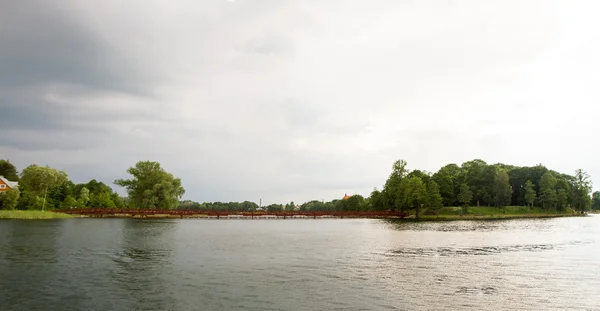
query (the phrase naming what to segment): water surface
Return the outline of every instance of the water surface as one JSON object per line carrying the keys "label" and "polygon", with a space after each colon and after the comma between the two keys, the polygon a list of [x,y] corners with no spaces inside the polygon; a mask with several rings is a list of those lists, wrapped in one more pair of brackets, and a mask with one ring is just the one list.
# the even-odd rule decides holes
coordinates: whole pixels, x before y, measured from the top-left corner
{"label": "water surface", "polygon": [[571,218],[523,220],[395,223],[378,220],[327,219],[307,220],[216,220],[194,219],[172,220],[78,219],[47,221],[0,221],[0,310],[453,310],[600,310],[600,216]]}

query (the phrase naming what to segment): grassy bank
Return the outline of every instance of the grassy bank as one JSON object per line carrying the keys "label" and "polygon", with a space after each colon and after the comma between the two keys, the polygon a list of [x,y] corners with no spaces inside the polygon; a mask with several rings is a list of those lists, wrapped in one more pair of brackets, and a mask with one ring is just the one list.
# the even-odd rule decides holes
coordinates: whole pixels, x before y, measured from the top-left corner
{"label": "grassy bank", "polygon": [[[470,207],[467,209],[467,213],[463,214],[461,207],[445,207],[440,210],[438,215],[437,215],[430,211],[426,210],[420,215],[420,219],[425,220],[471,220],[494,219],[536,218],[560,217],[577,216],[579,215],[569,208],[565,211],[559,211],[552,209],[549,211],[536,207],[529,209],[528,207],[520,206],[508,206],[505,208],[488,207],[481,206],[479,207]],[[411,218],[415,217],[411,214]]]}
{"label": "grassy bank", "polygon": [[12,210],[0,210],[0,219],[62,219],[73,218],[73,216],[66,214],[62,213],[58,213],[46,211],[45,212],[39,211],[34,211]]}

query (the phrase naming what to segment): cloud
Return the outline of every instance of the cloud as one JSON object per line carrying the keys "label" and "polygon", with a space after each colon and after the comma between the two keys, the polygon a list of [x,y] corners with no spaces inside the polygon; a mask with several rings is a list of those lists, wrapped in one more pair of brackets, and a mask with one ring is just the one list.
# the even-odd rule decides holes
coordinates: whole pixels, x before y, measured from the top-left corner
{"label": "cloud", "polygon": [[499,4],[476,1],[326,1],[187,1],[168,5],[144,1],[65,2],[49,1],[32,5],[16,1],[6,5],[0,13],[0,131],[0,155],[23,167],[31,163],[49,164],[65,170],[79,183],[94,178],[107,182],[125,176],[125,170],[139,160],[156,160],[183,180],[187,198],[200,201],[230,201],[263,198],[263,204],[337,198],[346,193],[367,194],[384,183],[395,159],[408,159],[409,167],[433,171],[448,163],[460,163],[475,158],[518,165],[543,164],[568,174],[580,167],[590,172],[600,186],[600,168],[592,158],[599,150],[593,145],[600,94],[596,89],[598,63],[593,59],[600,47],[597,40],[594,2],[548,4],[544,1],[505,1]]}

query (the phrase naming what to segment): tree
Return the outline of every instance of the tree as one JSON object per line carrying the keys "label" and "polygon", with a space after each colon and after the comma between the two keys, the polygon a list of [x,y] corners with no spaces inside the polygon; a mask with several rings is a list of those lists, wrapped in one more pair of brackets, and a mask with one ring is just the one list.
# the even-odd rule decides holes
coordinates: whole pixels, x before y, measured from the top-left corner
{"label": "tree", "polygon": [[536,198],[536,193],[534,189],[533,188],[533,183],[529,180],[528,179],[524,186],[525,196],[525,201],[528,205],[531,208],[529,209],[533,208],[533,205]]}
{"label": "tree", "polygon": [[61,204],[61,208],[64,209],[70,209],[76,207],[77,207],[77,200],[72,196],[70,195],[69,194]]}
{"label": "tree", "polygon": [[404,198],[404,185],[402,181],[406,178],[407,172],[406,165],[407,167],[407,162],[404,160],[397,160],[393,165],[393,169],[384,186],[385,197],[388,201],[388,205],[392,207],[394,210],[398,208],[403,211],[405,199]]}
{"label": "tree", "polygon": [[39,166],[34,164],[29,166],[22,171],[19,186],[20,190],[24,192],[29,192],[39,196],[43,196],[46,190],[50,190],[68,181],[68,177],[66,173],[50,167],[48,166]]}
{"label": "tree", "polygon": [[592,200],[593,204],[592,205],[592,209],[596,210],[596,211],[600,210],[600,191],[597,191],[592,194]]}
{"label": "tree", "polygon": [[56,207],[52,203],[47,200],[48,193],[50,193],[55,189],[68,181],[68,177],[65,172],[46,166],[39,166],[34,164],[29,166],[22,171],[19,183],[19,189],[23,198],[21,204],[25,204],[20,208],[27,209],[41,209],[45,206],[49,209]]}
{"label": "tree", "polygon": [[90,192],[88,188],[86,187],[82,187],[79,193],[78,197],[78,201],[81,206],[82,207],[88,206],[87,205],[90,200]]}
{"label": "tree", "polygon": [[540,201],[542,204],[544,209],[546,209],[549,211],[550,207],[554,205],[556,201],[556,193],[555,189],[556,183],[556,179],[552,172],[546,172],[542,177],[540,181]]}
{"label": "tree", "polygon": [[459,177],[461,174],[461,168],[454,164],[450,164],[441,168],[432,176],[432,180],[433,180],[438,184],[440,193],[443,199],[443,204],[446,206],[453,206],[458,203],[457,196],[458,191],[459,187]]}
{"label": "tree", "polygon": [[573,204],[576,210],[577,210],[582,214],[591,206],[592,202],[590,195],[592,188],[592,183],[590,180],[590,176],[584,171],[580,169],[577,169],[573,183],[573,188],[572,186],[573,194]]}
{"label": "tree", "polygon": [[427,191],[425,185],[420,177],[415,176],[406,180],[406,184],[405,201],[406,206],[410,208],[414,208],[416,212],[416,218],[419,218],[419,213],[421,205],[426,203],[427,195]]}
{"label": "tree", "polygon": [[17,170],[15,166],[8,160],[0,160],[0,176],[2,176],[10,181],[19,181],[19,178]]}
{"label": "tree", "polygon": [[468,210],[468,206],[471,201],[473,196],[472,192],[469,188],[469,187],[466,183],[462,183],[460,186],[460,190],[458,194],[457,198],[460,203],[462,203],[463,210],[463,214],[466,214]]}
{"label": "tree", "polygon": [[497,168],[496,173],[494,179],[495,201],[497,207],[501,207],[505,208],[509,204],[510,204],[512,192],[511,187],[509,181],[509,177],[507,173],[504,169]]}
{"label": "tree", "polygon": [[11,190],[6,192],[0,195],[0,209],[9,210],[13,210],[17,206],[20,196],[20,191],[17,189],[13,189]]}
{"label": "tree", "polygon": [[428,208],[435,212],[437,216],[438,213],[439,215],[439,209],[443,206],[442,201],[442,196],[440,195],[439,188],[436,182],[432,180],[431,179],[427,185],[427,196],[426,200]]}
{"label": "tree", "polygon": [[566,209],[568,197],[567,191],[564,189],[559,189],[557,192],[557,208],[562,211],[563,211]]}
{"label": "tree", "polygon": [[115,184],[126,188],[129,196],[130,202],[133,207],[140,208],[172,209],[176,207],[180,199],[186,191],[181,185],[181,180],[162,169],[158,162],[146,161],[138,161],[134,167],[131,167],[126,171],[134,177],[131,179],[121,179],[115,180]]}

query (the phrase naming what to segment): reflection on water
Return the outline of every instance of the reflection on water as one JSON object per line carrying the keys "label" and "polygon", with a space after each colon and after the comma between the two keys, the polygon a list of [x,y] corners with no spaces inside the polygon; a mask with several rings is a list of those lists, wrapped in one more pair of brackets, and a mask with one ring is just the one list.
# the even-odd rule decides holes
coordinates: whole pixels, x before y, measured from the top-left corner
{"label": "reflection on water", "polygon": [[333,310],[337,309],[368,310],[476,310],[545,309],[599,310],[600,292],[600,216],[579,218],[487,221],[429,222],[390,222],[374,220],[170,220],[80,219],[45,222],[0,222],[0,310]]}

